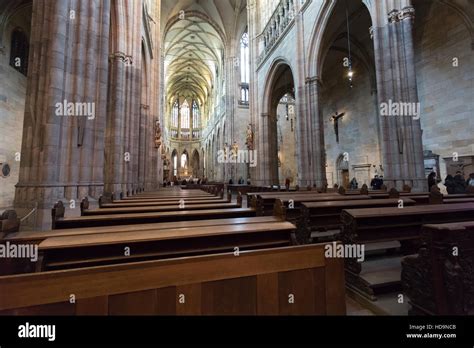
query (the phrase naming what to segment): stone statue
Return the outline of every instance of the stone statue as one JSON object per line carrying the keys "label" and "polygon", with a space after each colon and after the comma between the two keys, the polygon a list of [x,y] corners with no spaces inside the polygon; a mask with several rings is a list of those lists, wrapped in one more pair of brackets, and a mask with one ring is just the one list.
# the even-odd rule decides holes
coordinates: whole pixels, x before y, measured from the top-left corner
{"label": "stone statue", "polygon": [[161,128],[160,121],[157,120],[155,124],[155,148],[159,148],[161,145]]}
{"label": "stone statue", "polygon": [[253,150],[254,148],[254,142],[253,135],[252,126],[250,123],[247,127],[246,143],[248,150]]}

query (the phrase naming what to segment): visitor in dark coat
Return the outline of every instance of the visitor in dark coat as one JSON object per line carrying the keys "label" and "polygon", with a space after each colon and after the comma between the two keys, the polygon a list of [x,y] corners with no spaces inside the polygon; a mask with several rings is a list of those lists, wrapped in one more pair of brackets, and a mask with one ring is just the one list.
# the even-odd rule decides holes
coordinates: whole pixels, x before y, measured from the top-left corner
{"label": "visitor in dark coat", "polygon": [[444,186],[445,184],[448,194],[454,194],[455,189],[455,185],[454,178],[452,175],[447,175],[447,177],[445,179]]}
{"label": "visitor in dark coat", "polygon": [[431,192],[431,188],[435,185],[436,185],[436,174],[435,172],[431,172],[428,177],[428,191]]}
{"label": "visitor in dark coat", "polygon": [[457,172],[455,177],[454,178],[454,193],[457,194],[461,194],[466,193],[466,183],[464,178],[461,173],[462,172]]}

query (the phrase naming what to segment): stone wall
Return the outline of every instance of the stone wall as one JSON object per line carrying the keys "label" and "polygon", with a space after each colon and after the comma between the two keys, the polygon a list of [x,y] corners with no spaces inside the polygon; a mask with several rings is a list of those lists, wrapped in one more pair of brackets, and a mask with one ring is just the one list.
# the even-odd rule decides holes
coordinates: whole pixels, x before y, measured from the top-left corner
{"label": "stone wall", "polygon": [[[337,169],[337,162],[344,153],[348,154],[348,166],[350,179],[356,177],[360,186],[365,183],[370,185],[370,177],[375,174],[375,164],[379,174],[381,161],[379,143],[376,101],[376,93],[372,94],[369,73],[361,66],[355,68],[354,87],[350,88],[346,77],[347,71],[339,62],[343,62],[343,54],[338,54],[341,56],[331,62],[327,62],[323,75],[322,104],[322,113],[324,125],[325,141],[325,147],[327,159],[327,176],[329,188],[336,184],[341,185],[341,179]],[[342,119],[339,119],[339,143],[337,143],[333,122],[330,117],[336,113],[345,113]],[[366,169],[368,165],[372,166],[370,172]]]}
{"label": "stone wall", "polygon": [[[443,179],[447,171],[446,165],[442,158],[452,158],[454,152],[461,156],[474,156],[474,102],[474,54],[471,46],[472,38],[462,18],[452,9],[445,5],[435,3],[431,9],[421,7],[417,9],[417,19],[415,23],[415,50],[418,91],[421,109],[421,122],[423,130],[423,140],[424,150],[430,150],[441,157],[440,170]],[[466,173],[474,172],[473,166],[465,169]]]}
{"label": "stone wall", "polygon": [[30,16],[26,10],[19,13],[11,19],[2,35],[2,40],[5,46],[0,52],[0,142],[0,163],[8,163],[11,169],[10,174],[7,178],[0,177],[0,209],[13,206],[15,187],[19,177],[21,144],[22,140],[26,87],[27,78],[19,72],[9,65],[11,48],[11,32],[17,27],[22,27],[29,37],[29,20]]}

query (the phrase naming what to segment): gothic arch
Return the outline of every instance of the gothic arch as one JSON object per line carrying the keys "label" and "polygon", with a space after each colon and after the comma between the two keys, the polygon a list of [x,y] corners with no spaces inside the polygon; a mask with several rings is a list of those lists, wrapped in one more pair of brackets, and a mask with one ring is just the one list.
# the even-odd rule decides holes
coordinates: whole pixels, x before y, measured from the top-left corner
{"label": "gothic arch", "polygon": [[[274,91],[275,84],[280,76],[279,76],[285,68],[286,66],[290,71],[293,78],[293,86],[295,74],[290,62],[286,58],[280,57],[276,57],[272,63],[270,69],[269,69],[265,78],[265,84],[264,91],[261,108],[263,115],[268,115],[271,110],[272,106],[272,95]],[[296,98],[294,91],[293,93],[293,97]],[[280,98],[285,94],[283,93]]]}
{"label": "gothic arch", "polygon": [[[435,10],[436,3],[446,6],[458,16],[464,24],[470,35],[471,39],[471,47],[474,51],[474,23],[469,13],[461,6],[454,1],[450,0],[433,0],[429,5],[428,13],[427,14],[430,18]],[[418,11],[419,7],[418,5],[419,1],[413,0],[413,5],[416,11]],[[423,36],[423,32],[425,28],[425,24],[422,27],[422,33],[419,34]],[[415,12],[415,20],[418,20],[417,12]]]}
{"label": "gothic arch", "polygon": [[[325,35],[326,32],[337,3],[342,0],[325,0],[322,6],[319,14],[314,24],[310,38],[309,48],[307,52],[306,63],[306,71],[308,77],[316,77],[320,78],[322,73],[322,68],[324,63],[324,59],[328,51],[324,49]],[[368,13],[373,24],[374,21],[370,7],[365,1],[361,1]]]}

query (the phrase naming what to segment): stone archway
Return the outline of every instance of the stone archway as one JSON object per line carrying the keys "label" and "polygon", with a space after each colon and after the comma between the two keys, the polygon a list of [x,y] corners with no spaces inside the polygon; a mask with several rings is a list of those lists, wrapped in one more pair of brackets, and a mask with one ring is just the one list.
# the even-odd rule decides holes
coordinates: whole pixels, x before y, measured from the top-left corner
{"label": "stone archway", "polygon": [[190,165],[191,171],[193,178],[197,178],[200,176],[201,168],[201,164],[199,151],[196,149],[194,149],[193,153],[192,153]]}
{"label": "stone archway", "polygon": [[[279,170],[278,137],[278,106],[285,95],[291,96],[291,98],[296,99],[294,76],[293,72],[288,62],[283,59],[277,59],[270,70],[265,88],[260,125],[261,135],[258,144],[260,150],[259,157],[262,159],[258,162],[260,181],[262,184],[271,185],[280,185]],[[301,152],[296,143],[297,153]],[[299,141],[297,136],[295,142]]]}

